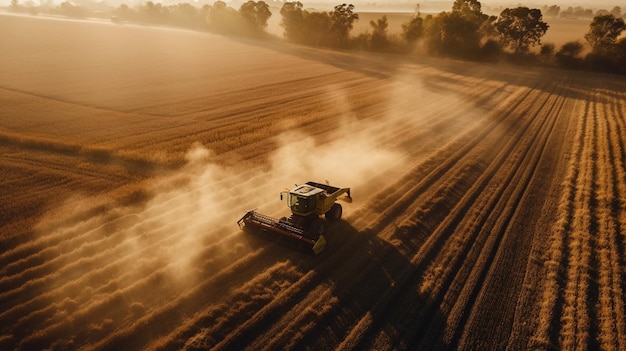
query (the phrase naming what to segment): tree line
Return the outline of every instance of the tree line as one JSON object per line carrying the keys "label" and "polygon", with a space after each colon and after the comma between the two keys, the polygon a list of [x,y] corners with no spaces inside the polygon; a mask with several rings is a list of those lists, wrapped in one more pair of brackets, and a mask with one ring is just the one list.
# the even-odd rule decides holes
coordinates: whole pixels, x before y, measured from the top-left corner
{"label": "tree line", "polygon": [[[283,2],[279,10],[284,39],[304,45],[345,49],[354,49],[407,54],[417,52],[429,55],[479,61],[494,61],[505,60],[535,64],[553,64],[572,69],[587,69],[626,74],[626,38],[619,38],[626,27],[620,8],[616,6],[611,11],[599,10],[593,15],[587,34],[580,40],[566,43],[557,49],[554,44],[540,42],[550,27],[543,19],[542,9],[521,6],[503,9],[498,16],[484,14],[479,0],[455,0],[450,11],[434,14],[422,15],[419,11],[419,5],[411,18],[401,25],[401,32],[397,35],[389,35],[388,30],[389,23],[386,16],[370,21],[370,31],[352,37],[351,32],[359,17],[353,4],[339,4],[329,11],[306,10],[300,1]],[[269,18],[273,15],[269,4],[264,1],[249,0],[236,9],[228,6],[224,1],[219,0],[198,8],[188,3],[182,3],[167,6],[149,1],[133,8],[123,4],[112,11],[112,20],[169,25],[209,31],[230,35],[249,36],[272,38],[266,31]],[[55,9],[57,14],[75,17],[86,17],[86,10],[66,0]],[[551,17],[568,17],[572,14],[588,15],[587,11],[579,7],[562,10],[556,6],[543,6],[544,11]],[[19,9],[18,0],[12,0],[12,9]]]}
{"label": "tree line", "polygon": [[611,11],[604,9],[600,9],[594,12],[592,9],[586,8],[581,7],[583,6],[568,7],[563,10],[560,6],[556,5],[544,5],[541,10],[547,15],[545,16],[553,18],[574,19],[591,19],[596,16],[612,14],[614,16],[619,18],[623,16],[621,7],[617,6],[613,7]]}

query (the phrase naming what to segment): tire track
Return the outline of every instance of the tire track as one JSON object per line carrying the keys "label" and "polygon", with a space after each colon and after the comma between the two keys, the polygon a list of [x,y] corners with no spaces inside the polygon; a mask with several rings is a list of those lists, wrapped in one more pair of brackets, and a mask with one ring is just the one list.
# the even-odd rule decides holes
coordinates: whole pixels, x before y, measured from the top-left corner
{"label": "tire track", "polygon": [[626,236],[622,235],[626,232],[626,190],[626,124],[624,100],[624,95],[622,92],[621,96],[616,96],[612,101],[610,114],[613,118],[609,120],[609,125],[613,131],[610,146],[610,158],[614,166],[612,169],[614,182],[613,191],[613,200],[611,203],[611,214],[615,223],[616,233],[616,237],[611,239],[612,247],[615,253],[614,256],[617,260],[617,267],[621,269],[621,273],[617,270],[613,272],[613,278],[614,284],[613,291],[617,300],[615,312],[617,324],[617,329],[618,349],[626,348],[626,309],[623,294],[626,290],[626,244]]}
{"label": "tire track", "polygon": [[[620,162],[613,157],[614,145],[620,145],[611,131],[611,126],[616,119],[602,99],[598,90],[593,90],[590,101],[586,103],[578,129],[578,146],[570,165],[570,175],[564,195],[560,211],[563,221],[557,223],[560,242],[568,244],[562,247],[554,246],[550,253],[551,263],[559,254],[564,281],[552,280],[557,277],[559,266],[547,270],[543,301],[540,305],[540,316],[552,315],[552,323],[539,323],[531,343],[545,343],[547,331],[552,328],[552,344],[567,348],[588,348],[619,349],[624,334],[623,323],[615,315],[623,315],[622,276],[618,273],[623,265],[618,258],[621,254],[616,235],[619,226],[613,196],[618,194],[616,177],[619,167],[612,169],[611,165]],[[562,291],[562,299],[555,299],[555,284],[560,284]],[[560,325],[554,320],[560,317]]]}
{"label": "tire track", "polygon": [[[402,283],[408,283],[404,280],[410,280],[417,270],[409,269],[401,273],[399,279],[396,279],[396,283],[394,286],[394,294],[389,294],[389,297],[385,296],[384,302],[376,305],[381,309],[374,309],[373,314],[379,313],[384,314],[388,312],[382,312],[383,308],[385,311],[389,309],[388,304],[394,305],[389,301],[398,301],[403,300],[397,295],[400,291],[411,290],[410,288],[403,287]],[[357,332],[353,330],[352,335],[359,335],[362,337],[367,336],[367,332],[361,331]],[[368,328],[375,328],[376,324],[371,321],[365,323]],[[433,238],[437,236],[434,232],[426,243],[427,245],[432,242]],[[475,140],[483,140],[486,135],[478,135]],[[354,340],[349,343],[355,345],[361,345],[358,341]],[[440,246],[439,242],[429,246],[433,248]],[[411,326],[404,326],[402,330],[411,330]],[[460,149],[464,155],[468,151]],[[492,130],[493,128],[486,127],[485,130]],[[451,168],[451,166],[447,167],[444,164],[443,168]],[[429,251],[421,247],[425,252]],[[463,177],[459,177],[456,179],[463,179]],[[463,168],[459,166],[455,166],[458,168]],[[406,320],[411,320],[410,318],[406,318]],[[417,200],[416,203],[421,202]],[[365,319],[368,320],[372,317]],[[435,177],[439,179],[439,176]],[[414,318],[420,318],[419,316]]]}
{"label": "tire track", "polygon": [[570,241],[569,233],[572,229],[577,192],[576,183],[581,171],[579,165],[582,161],[585,145],[584,141],[586,133],[589,105],[585,103],[577,124],[575,142],[568,167],[568,172],[560,202],[558,219],[555,223],[555,229],[547,247],[546,258],[544,265],[543,280],[541,284],[542,297],[539,302],[538,311],[539,320],[529,340],[529,346],[535,348],[557,347],[561,326],[559,320],[564,307],[564,295],[566,280],[566,273],[568,265],[568,249]]}
{"label": "tire track", "polygon": [[[461,138],[454,140],[443,149],[426,160],[402,179],[401,187],[392,186],[388,187],[395,190],[382,192],[385,197],[377,196],[375,203],[379,203],[372,209],[377,213],[381,213],[381,218],[394,219],[395,215],[408,209],[413,204],[420,203],[420,199],[419,194],[425,193],[424,191],[443,179],[443,175],[451,169],[455,169],[455,165],[461,160],[484,138],[492,132],[492,127],[498,122],[493,122],[485,127],[476,135],[472,135],[469,139]],[[358,221],[354,224],[359,227],[370,228],[374,231],[381,231],[390,221],[378,222],[371,220],[368,222],[362,223]],[[356,217],[367,218],[367,216],[357,213]],[[466,137],[473,131],[469,130],[465,136]],[[508,111],[513,111],[513,107]],[[520,100],[526,99],[521,97]],[[410,208],[407,212],[411,212]]]}
{"label": "tire track", "polygon": [[590,232],[596,232],[597,227],[592,216],[595,205],[594,197],[596,177],[594,164],[597,153],[597,116],[593,111],[593,106],[591,104],[584,132],[582,156],[579,176],[576,180],[576,192],[574,200],[575,205],[572,224],[567,252],[567,279],[565,284],[563,312],[560,319],[562,327],[559,334],[561,347],[571,349],[587,349],[592,346],[591,333],[596,330],[592,324],[595,318],[595,306],[590,306],[590,301],[593,297],[590,290],[595,288],[593,280],[593,259],[591,255],[594,245]]}
{"label": "tire track", "polygon": [[[503,209],[491,231],[477,263],[473,265],[471,276],[460,280],[466,282],[463,288],[466,293],[460,293],[454,308],[448,315],[457,318],[441,328],[444,332],[444,340],[454,348],[474,349],[480,347],[496,348],[505,342],[513,327],[513,316],[524,276],[523,271],[515,272],[511,271],[524,266],[530,251],[530,247],[533,237],[512,228],[517,223],[528,225],[527,218],[537,215],[534,213],[526,214],[527,206],[521,206],[534,196],[532,182],[542,178],[540,167],[546,160],[549,142],[553,139],[556,126],[565,104],[566,100],[563,96],[563,89],[572,82],[560,81],[554,88],[561,88],[556,94],[552,93],[555,98],[537,112],[537,120],[540,113],[546,117],[537,131],[537,136],[528,147],[528,152],[517,166],[523,169],[515,172],[515,179],[511,180],[514,187],[509,196],[502,197],[499,201],[506,201],[504,205],[498,207]],[[509,302],[499,306],[492,303],[498,299]]]}
{"label": "tire track", "polygon": [[[529,153],[529,147],[524,147],[524,140],[532,149],[536,141],[529,129],[536,124],[542,125],[546,122],[539,119],[537,111],[529,113],[525,112],[519,113],[520,118],[528,113],[531,117],[516,129],[516,133],[489,166],[480,178],[473,184],[473,190],[468,191],[463,200],[467,204],[459,210],[454,209],[451,213],[468,213],[454,222],[452,227],[445,227],[447,220],[436,230],[450,233],[450,238],[446,244],[449,248],[441,247],[440,252],[445,254],[441,259],[430,258],[431,263],[424,273],[425,278],[419,289],[425,292],[428,305],[422,313],[426,313],[426,320],[440,305],[442,315],[451,315],[446,306],[452,306],[455,302],[446,300],[446,296],[456,300],[462,286],[468,281],[464,274],[469,274],[468,270],[481,268],[475,264],[480,261],[480,253],[484,248],[485,242],[492,240],[499,241],[498,237],[493,237],[489,230],[498,226],[497,221],[507,217],[506,211],[503,218],[500,213],[505,207],[498,206],[499,202],[508,200],[502,196],[509,193],[505,191],[516,175],[515,169],[521,167],[523,158]],[[408,339],[422,339],[426,346],[435,339],[439,339],[439,335],[428,336],[426,333],[423,337],[409,337]],[[491,181],[496,184],[497,188],[490,188],[486,196],[481,189],[486,189]],[[418,330],[422,329],[420,324],[414,325],[409,330]],[[501,169],[512,170],[502,175],[496,173]],[[439,333],[443,328],[438,329],[436,325],[432,329],[434,334]],[[538,105],[543,106],[549,100],[549,96]],[[444,281],[433,286],[429,281]],[[446,345],[451,341],[445,339],[441,339]],[[473,210],[469,211],[463,209],[468,209],[471,204]],[[415,348],[409,344],[402,347]],[[483,212],[490,215],[482,216]],[[446,267],[442,270],[436,267]],[[435,267],[435,271],[428,272]],[[499,176],[505,179],[498,180]]]}
{"label": "tire track", "polygon": [[[619,160],[615,159],[611,144],[619,145],[619,135],[612,132],[612,123],[617,118],[606,109],[610,107],[595,101],[596,110],[603,112],[597,118],[599,126],[596,137],[599,142],[599,147],[595,173],[598,177],[594,198],[597,200],[594,216],[597,227],[596,246],[595,255],[597,259],[598,304],[597,319],[597,333],[595,340],[599,343],[599,347],[605,350],[620,350],[620,344],[624,341],[624,306],[620,262],[621,253],[617,245],[619,238],[619,225],[615,202],[619,200],[613,196],[619,196],[617,174],[619,167]],[[607,118],[599,118],[603,115]]]}

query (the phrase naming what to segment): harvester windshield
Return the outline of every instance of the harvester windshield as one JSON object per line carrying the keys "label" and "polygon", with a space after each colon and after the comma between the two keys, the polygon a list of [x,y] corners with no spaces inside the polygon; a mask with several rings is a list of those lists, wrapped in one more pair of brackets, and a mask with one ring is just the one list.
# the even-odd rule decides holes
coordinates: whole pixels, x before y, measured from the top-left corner
{"label": "harvester windshield", "polygon": [[314,210],[316,206],[316,196],[306,196],[290,193],[288,200],[288,205],[294,213],[308,213]]}
{"label": "harvester windshield", "polygon": [[288,205],[294,214],[305,216],[315,211],[317,205],[316,201],[319,194],[324,193],[324,190],[314,186],[307,184],[297,185],[297,186],[289,192]]}

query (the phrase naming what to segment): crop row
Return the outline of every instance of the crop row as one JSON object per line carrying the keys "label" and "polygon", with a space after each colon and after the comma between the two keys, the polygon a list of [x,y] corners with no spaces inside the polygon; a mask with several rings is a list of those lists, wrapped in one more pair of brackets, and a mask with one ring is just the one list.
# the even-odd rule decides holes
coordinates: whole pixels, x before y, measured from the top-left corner
{"label": "crop row", "polygon": [[545,345],[558,345],[563,348],[572,349],[600,348],[617,350],[623,348],[626,336],[623,292],[624,246],[623,225],[620,221],[624,211],[624,170],[623,165],[624,143],[624,129],[623,108],[619,97],[611,98],[596,89],[588,101],[580,103],[577,132],[559,212],[559,219],[550,238],[550,244],[544,272],[543,295],[539,302],[540,318],[532,342]]}
{"label": "crop row", "polygon": [[[235,329],[233,333],[238,341],[257,339],[252,345],[278,342],[277,347],[291,345],[287,340],[301,342],[295,346],[310,345],[304,341],[323,345],[324,336],[342,339],[346,335],[344,346],[356,347],[368,342],[372,328],[385,328],[385,332],[378,336],[393,338],[398,331],[389,330],[383,322],[391,312],[387,312],[390,306],[395,306],[395,301],[406,301],[404,293],[414,290],[404,284],[410,284],[418,271],[413,264],[402,261],[395,248],[371,234],[384,229],[383,233],[388,232],[388,225],[376,226],[373,232],[366,231],[348,238],[336,249],[335,255],[316,268],[316,272],[326,273],[325,267],[338,267],[343,265],[336,260],[343,262],[363,262],[358,276],[346,274],[345,278],[342,273],[349,272],[351,265],[332,274],[335,285],[335,296],[340,296],[339,300],[328,298],[324,304],[320,299],[318,311],[322,311],[322,316],[333,310],[331,317],[321,317],[328,323],[333,323],[326,328],[319,326],[309,326],[307,322],[303,322],[299,325],[293,325],[293,320],[286,311],[280,308],[270,323],[248,321],[250,331]],[[392,210],[375,215],[376,211],[364,213],[358,217],[370,216],[369,224],[386,223],[390,224],[389,220],[401,214]],[[357,313],[362,316],[361,321],[349,328],[335,318],[345,313]],[[311,330],[308,335],[289,337],[281,342],[281,332],[300,328]],[[265,338],[257,334],[260,324],[268,324],[274,326]],[[371,295],[359,292],[359,285],[367,281],[375,290]],[[478,141],[484,138],[483,134],[471,135],[471,140]],[[404,202],[397,194],[402,194],[402,190],[395,190],[397,204]],[[410,183],[414,186],[420,182],[421,178],[414,176]],[[383,339],[375,341],[373,345],[386,345]],[[407,326],[401,332],[420,329]],[[365,306],[374,305],[371,309],[358,308],[361,303]],[[229,348],[244,347],[236,343],[230,344]],[[434,250],[441,250],[440,245],[430,246]],[[370,256],[359,254],[363,248]],[[383,273],[379,271],[381,265],[387,268]],[[466,171],[477,172],[477,169],[466,168]],[[348,256],[339,253],[347,253],[346,249],[351,252]],[[348,301],[358,301],[356,306]],[[382,278],[386,275],[390,275],[389,280]],[[361,229],[366,224],[362,223],[358,225]],[[317,296],[322,292],[316,294],[310,293],[312,297]],[[310,295],[302,296],[303,301]],[[462,160],[468,163],[472,159]],[[476,172],[467,174],[476,176]],[[392,322],[389,327],[398,324]],[[418,294],[414,299],[421,299]],[[401,319],[407,322],[412,319]],[[496,141],[498,133],[494,133]],[[407,309],[404,304],[402,310]],[[533,140],[529,135],[528,140]],[[399,185],[405,184],[398,181]],[[312,335],[316,335],[314,341]],[[265,327],[261,329],[267,331]]]}
{"label": "crop row", "polygon": [[[442,342],[446,344],[454,343],[453,333],[459,333],[464,329],[457,324],[462,316],[469,313],[472,299],[464,296],[481,286],[477,283],[483,280],[476,274],[484,274],[490,267],[491,258],[506,231],[498,227],[505,226],[514,208],[509,205],[499,204],[517,195],[509,189],[517,183],[522,185],[520,192],[524,189],[524,177],[530,177],[537,156],[533,155],[530,162],[521,157],[536,147],[542,148],[536,130],[545,129],[543,120],[537,117],[543,114],[544,103],[535,104],[530,101],[538,98],[548,102],[550,97],[544,97],[535,90],[530,93],[529,100],[523,99],[519,101],[521,106],[537,106],[537,110],[530,113],[520,106],[511,108],[511,113],[503,113],[502,124],[513,123],[519,126],[510,130],[516,132],[504,147],[490,153],[486,150],[481,150],[477,160],[492,160],[490,164],[483,164],[484,170],[480,171],[480,162],[473,161],[475,168],[466,176],[458,177],[468,190],[454,192],[444,196],[449,199],[443,201],[457,206],[441,212],[447,214],[443,221],[438,225],[422,249],[424,255],[420,264],[423,274],[417,290],[421,292],[426,303],[417,301],[411,315],[421,317],[414,320],[408,329],[416,331],[415,339],[422,339],[424,344]],[[425,329],[421,324],[425,316],[426,320],[433,318],[434,322]],[[518,170],[525,163],[531,172]],[[467,178],[470,174],[481,175],[476,178]],[[429,218],[432,214],[422,214],[423,218]],[[498,138],[510,138],[505,133]],[[444,315],[438,319],[433,317],[439,314]],[[497,143],[485,143],[487,147]],[[427,253],[426,248],[430,248],[432,253]]]}

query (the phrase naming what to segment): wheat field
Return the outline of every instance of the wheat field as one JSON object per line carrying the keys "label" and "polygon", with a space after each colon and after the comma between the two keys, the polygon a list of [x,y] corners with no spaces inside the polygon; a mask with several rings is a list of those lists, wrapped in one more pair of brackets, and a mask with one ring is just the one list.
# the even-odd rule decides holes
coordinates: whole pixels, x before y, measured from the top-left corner
{"label": "wheat field", "polygon": [[[0,295],[0,349],[108,350],[113,349],[185,350],[300,349],[586,349],[625,350],[624,293],[626,281],[626,83],[621,77],[581,72],[311,49],[275,42],[259,42],[166,28],[0,15],[0,48]],[[344,219],[328,227],[326,249],[317,257],[240,230],[235,223],[250,208],[278,217],[289,212],[277,195],[285,189],[311,179],[352,188],[353,203],[344,205]]]}

